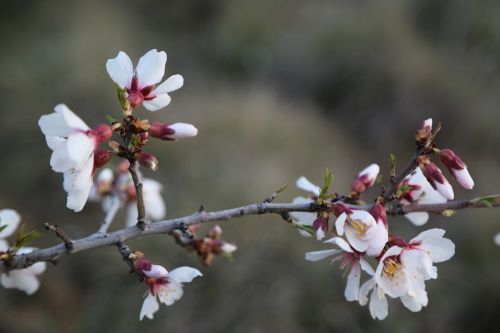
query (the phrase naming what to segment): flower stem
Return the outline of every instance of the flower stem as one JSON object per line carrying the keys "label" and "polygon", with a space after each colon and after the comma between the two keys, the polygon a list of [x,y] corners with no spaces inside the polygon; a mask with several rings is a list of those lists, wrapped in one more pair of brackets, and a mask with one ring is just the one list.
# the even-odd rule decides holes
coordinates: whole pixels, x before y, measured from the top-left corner
{"label": "flower stem", "polygon": [[138,211],[137,224],[136,225],[139,229],[144,231],[147,225],[145,217],[145,210],[142,187],[143,187],[139,170],[139,165],[136,159],[130,159],[129,162],[130,162],[129,171],[132,177],[134,184],[136,192],[137,210]]}

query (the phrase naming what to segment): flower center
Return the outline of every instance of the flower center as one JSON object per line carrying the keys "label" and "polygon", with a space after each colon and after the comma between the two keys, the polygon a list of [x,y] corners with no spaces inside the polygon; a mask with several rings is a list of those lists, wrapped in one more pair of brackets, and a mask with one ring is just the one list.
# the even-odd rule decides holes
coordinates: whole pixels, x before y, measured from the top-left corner
{"label": "flower center", "polygon": [[400,263],[394,258],[389,257],[384,260],[384,265],[383,272],[388,276],[392,278],[395,274],[402,266],[402,264]]}
{"label": "flower center", "polygon": [[349,223],[352,229],[354,229],[354,230],[358,236],[364,236],[366,233],[367,229],[367,225],[362,222],[361,220],[357,220],[349,219]]}

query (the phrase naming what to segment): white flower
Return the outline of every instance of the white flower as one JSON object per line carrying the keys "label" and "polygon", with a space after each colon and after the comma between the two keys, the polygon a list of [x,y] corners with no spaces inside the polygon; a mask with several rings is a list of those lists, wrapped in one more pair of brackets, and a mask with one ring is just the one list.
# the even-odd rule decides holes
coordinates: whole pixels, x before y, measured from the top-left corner
{"label": "white flower", "polygon": [[[427,204],[433,204],[444,203],[448,200],[438,192],[430,185],[420,168],[416,168],[411,174],[406,177],[402,187],[406,187],[404,193],[402,194],[400,202],[404,205],[408,205],[412,203]],[[426,223],[429,218],[429,212],[413,212],[411,213],[405,214],[405,217],[415,225],[420,226]]]}
{"label": "white flower", "polygon": [[353,192],[362,193],[374,184],[380,171],[380,167],[376,164],[371,164],[360,172],[358,174],[351,186],[351,189]]}
{"label": "white flower", "polygon": [[50,163],[54,171],[63,173],[64,177],[63,188],[68,193],[67,202],[67,207],[77,212],[82,210],[87,200],[93,183],[92,178],[92,173],[94,165],[94,151],[99,142],[98,134],[94,132],[77,116],[64,104],[60,104],[55,107],[55,112],[51,114],[42,116],[38,123],[43,133],[46,137],[47,144],[53,151]]}
{"label": "white flower", "polygon": [[[298,188],[311,193],[313,195],[307,198],[305,197],[295,197],[292,203],[313,203],[319,195],[321,190],[318,186],[310,182],[307,178],[303,176],[297,179],[296,184]],[[291,212],[290,215],[299,225],[304,226],[314,227],[314,223],[318,217],[316,213],[302,212]],[[324,239],[325,233],[324,222],[322,226],[315,225],[317,226],[314,228],[317,239],[319,240]],[[312,235],[304,230],[299,228],[298,230],[301,235],[305,237],[309,237]]]}
{"label": "white flower", "polygon": [[338,235],[341,236],[345,233],[349,243],[357,252],[365,252],[369,255],[375,256],[379,254],[381,250],[387,241],[387,230],[383,223],[377,223],[373,216],[368,212],[361,210],[353,210],[349,212],[343,212],[337,219],[335,223],[336,230]]}
{"label": "white flower", "polygon": [[[146,213],[146,218],[156,221],[164,218],[166,214],[166,205],[162,197],[161,193],[163,190],[163,186],[158,182],[152,179],[145,178],[142,182],[143,184],[143,193],[144,205]],[[127,211],[126,226],[134,226],[137,222],[138,213],[136,200],[130,202],[128,206]]]}
{"label": "white flower", "polygon": [[[27,294],[30,295],[37,291],[39,287],[39,282],[36,276],[44,272],[46,265],[44,262],[38,262],[27,268],[11,270],[6,273],[2,273],[0,277],[0,282],[3,287],[9,289],[14,288],[23,291]],[[20,222],[20,216],[16,211],[9,209],[4,209],[0,211],[0,226],[6,226],[0,233],[0,253],[9,250],[9,245],[4,239],[13,234],[18,227]],[[29,253],[36,249],[31,247],[22,247],[17,252],[17,254],[22,254]]]}
{"label": "white flower", "polygon": [[195,277],[202,276],[201,272],[194,268],[185,266],[177,268],[168,273],[166,269],[158,265],[152,265],[151,270],[142,272],[149,278],[145,282],[149,285],[150,290],[143,303],[140,314],[140,321],[145,317],[149,319],[153,319],[154,313],[158,311],[160,302],[168,306],[173,304],[183,296],[183,287],[182,283],[190,283]]}
{"label": "white flower", "polygon": [[368,295],[371,289],[372,291],[369,303],[369,310],[371,315],[373,319],[377,319],[382,320],[386,318],[388,314],[388,304],[387,299],[384,292],[376,285],[374,279],[370,278],[360,287],[359,294],[359,304],[363,306],[368,303]]}
{"label": "white flower", "polygon": [[414,296],[414,291],[411,289],[412,285],[406,270],[399,256],[403,249],[397,246],[391,246],[384,254],[380,260],[374,275],[374,280],[377,285],[383,292],[391,297],[395,298],[408,295]]}
{"label": "white flower", "polygon": [[154,48],[140,58],[135,71],[131,60],[125,52],[120,51],[116,58],[107,60],[106,66],[108,73],[114,82],[123,89],[127,89],[128,99],[132,107],[136,107],[142,103],[147,110],[156,111],[170,104],[171,98],[168,93],[177,90],[183,86],[183,77],[177,74],[170,77],[158,86],[154,86],[162,80],[164,75],[167,58],[167,54],[163,51],[159,52]]}
{"label": "white flower", "polygon": [[347,283],[344,294],[347,301],[357,301],[358,299],[360,281],[361,269],[371,275],[375,274],[373,270],[369,263],[362,258],[362,254],[356,251],[343,239],[339,237],[334,237],[324,243],[331,243],[337,245],[339,249],[324,250],[320,251],[309,252],[304,255],[306,260],[315,262],[340,253],[341,254],[331,261],[341,260],[341,268],[349,271],[347,279]]}

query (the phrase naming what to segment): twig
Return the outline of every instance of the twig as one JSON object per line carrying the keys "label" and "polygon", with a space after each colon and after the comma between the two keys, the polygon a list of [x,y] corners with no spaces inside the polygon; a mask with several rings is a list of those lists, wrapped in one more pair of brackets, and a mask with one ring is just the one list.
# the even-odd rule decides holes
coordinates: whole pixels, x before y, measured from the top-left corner
{"label": "twig", "polygon": [[111,205],[109,209],[106,213],[106,215],[98,231],[98,233],[106,233],[114,219],[115,216],[122,204],[120,198],[115,195],[110,198],[111,200]]}
{"label": "twig", "polygon": [[136,159],[132,159],[128,161],[130,162],[129,171],[132,177],[134,184],[136,192],[137,206],[138,215],[136,227],[143,231],[145,231],[147,224],[145,218],[145,213],[146,215],[143,196],[143,192],[142,190],[143,186],[139,172],[139,165]]}
{"label": "twig", "polygon": [[123,260],[126,261],[130,268],[130,273],[131,273],[135,272],[133,263],[130,258],[131,252],[130,248],[122,241],[118,241],[116,244],[117,247],[121,255]]}
{"label": "twig", "polygon": [[67,251],[72,252],[74,248],[73,243],[73,241],[67,236],[63,230],[56,225],[52,225],[48,223],[45,223],[45,228],[49,231],[54,232],[56,236],[62,240]]}
{"label": "twig", "polygon": [[[257,203],[249,205],[213,212],[194,213],[188,216],[152,223],[143,231],[134,226],[108,233],[102,234],[97,233],[83,238],[72,241],[73,250],[69,252],[66,247],[66,243],[59,244],[48,248],[36,250],[26,254],[20,254],[13,257],[6,268],[5,263],[0,263],[0,271],[27,267],[37,262],[53,260],[71,253],[75,253],[106,246],[114,246],[119,243],[131,239],[148,235],[165,234],[182,227],[215,221],[223,221],[247,215],[268,214],[277,214],[281,216],[290,212],[298,211],[307,212],[317,212],[325,208],[309,203]],[[457,200],[441,204],[425,205],[414,204],[406,206],[393,205],[388,211],[391,215],[402,215],[411,212],[419,211],[436,212],[441,212],[448,209],[500,207],[500,202],[487,203],[473,200]],[[373,205],[357,205],[345,204],[352,209],[369,210]]]}

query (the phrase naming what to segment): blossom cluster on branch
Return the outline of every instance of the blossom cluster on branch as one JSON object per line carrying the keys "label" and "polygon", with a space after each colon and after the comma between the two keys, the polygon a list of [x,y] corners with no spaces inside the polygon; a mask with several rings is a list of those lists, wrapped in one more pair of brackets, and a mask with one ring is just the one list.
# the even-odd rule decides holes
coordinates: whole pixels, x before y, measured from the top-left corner
{"label": "blossom cluster on branch", "polygon": [[[416,226],[422,226],[429,220],[429,212],[446,213],[453,209],[500,206],[499,195],[481,197],[470,200],[455,201],[453,188],[437,165],[431,159],[436,156],[461,186],[470,190],[475,185],[464,162],[451,150],[438,148],[435,140],[441,125],[433,131],[432,119],[425,120],[415,134],[416,154],[397,174],[395,156],[390,158],[390,181],[368,205],[364,200],[365,192],[380,183],[380,165],[371,164],[357,174],[347,195],[330,191],[333,175],[328,170],[323,185],[318,187],[303,176],[296,181],[297,187],[309,193],[308,197],[298,197],[288,204],[272,204],[284,187],[260,203],[214,212],[207,212],[202,206],[198,212],[182,218],[160,221],[166,216],[167,208],[162,196],[163,185],[153,179],[144,178],[140,167],[154,172],[159,168],[159,160],[145,149],[150,139],[173,141],[196,136],[199,130],[191,124],[179,122],[171,123],[151,122],[138,116],[136,109],[141,106],[150,111],[158,111],[171,103],[170,93],[181,88],[185,82],[180,74],[172,75],[163,81],[167,56],[165,52],[153,49],[141,57],[135,69],[127,54],[122,52],[106,62],[106,69],[114,84],[121,112],[118,120],[108,116],[107,122],[90,127],[64,104],[57,105],[52,113],[41,116],[38,124],[52,153],[50,163],[53,171],[63,174],[63,188],[67,195],[66,207],[76,212],[82,211],[88,201],[100,203],[104,213],[104,219],[95,233],[79,239],[72,239],[57,225],[44,224],[47,230],[54,233],[63,243],[43,249],[25,246],[40,235],[37,231],[25,232],[18,213],[10,209],[0,210],[0,284],[6,288],[15,288],[32,295],[39,287],[39,276],[46,268],[46,262],[56,262],[63,255],[109,245],[116,246],[123,258],[148,290],[138,317],[153,319],[161,304],[172,305],[183,296],[183,285],[202,275],[196,268],[184,266],[169,271],[162,265],[154,264],[140,251],[131,251],[124,242],[129,239],[154,234],[170,234],[181,247],[197,254],[204,266],[210,266],[217,255],[231,258],[237,246],[222,239],[222,228],[217,224],[205,235],[200,236],[198,225],[205,222],[218,221],[254,214],[275,213],[297,228],[300,234],[322,240],[330,234],[326,242],[335,248],[305,253],[305,260],[317,261],[334,256],[332,262],[338,261],[347,274],[345,299],[367,305],[373,318],[382,319],[388,315],[388,297],[398,299],[411,311],[419,311],[428,304],[425,281],[438,278],[435,264],[449,260],[455,254],[455,244],[444,236],[445,230],[436,228],[427,230],[407,241],[392,231],[388,215],[403,215]],[[123,208],[127,211],[124,229],[108,232],[118,211]],[[369,276],[361,285],[362,270]],[[15,240],[11,246],[6,240],[15,234]],[[114,159],[116,166],[107,166]]]}

